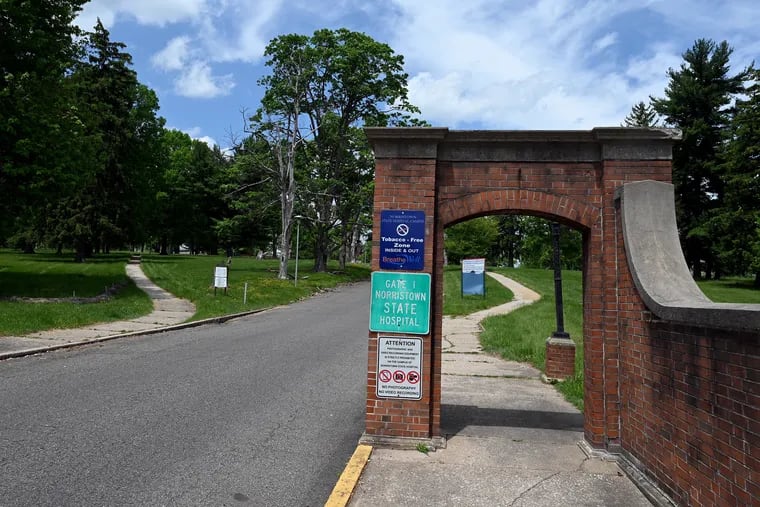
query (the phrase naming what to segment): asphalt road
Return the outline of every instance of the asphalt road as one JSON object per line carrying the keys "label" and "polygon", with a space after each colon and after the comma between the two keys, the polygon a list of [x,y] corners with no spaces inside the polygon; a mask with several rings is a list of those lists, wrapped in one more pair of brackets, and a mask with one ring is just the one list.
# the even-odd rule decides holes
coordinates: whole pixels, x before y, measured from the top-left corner
{"label": "asphalt road", "polygon": [[0,506],[31,505],[79,506],[100,505],[265,505],[310,506],[323,505],[350,456],[363,429],[365,395],[369,286],[368,282],[338,289],[296,304],[228,322],[149,336],[120,339],[102,344],[0,362]]}

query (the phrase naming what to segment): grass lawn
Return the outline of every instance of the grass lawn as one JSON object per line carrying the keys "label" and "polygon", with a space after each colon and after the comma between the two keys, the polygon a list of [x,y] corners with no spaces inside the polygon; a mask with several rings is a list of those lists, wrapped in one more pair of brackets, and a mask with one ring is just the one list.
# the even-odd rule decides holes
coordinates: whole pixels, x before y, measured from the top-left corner
{"label": "grass lawn", "polygon": [[[553,271],[545,270],[504,268],[495,270],[542,294],[541,300],[507,315],[490,317],[482,322],[484,331],[481,335],[481,342],[486,350],[498,353],[507,359],[530,363],[543,371],[545,364],[545,341],[556,328],[554,297]],[[579,409],[583,410],[583,334],[582,274],[577,271],[563,271],[563,296],[565,329],[576,343],[576,376],[556,386],[561,393]],[[701,281],[697,283],[709,298],[717,302],[750,303],[760,303],[760,290],[752,288],[752,279],[729,278],[716,281]]]}
{"label": "grass lawn", "polygon": [[[299,277],[296,287],[293,280],[277,280],[278,261],[271,259],[259,260],[253,257],[234,257],[228,271],[228,289],[226,295],[221,288],[214,292],[213,286],[214,268],[226,259],[221,256],[162,256],[150,254],[142,256],[142,269],[153,282],[177,296],[192,301],[196,306],[195,320],[286,304],[310,296],[316,292],[334,287],[338,284],[368,279],[370,275],[369,266],[360,264],[348,265],[345,271],[339,273],[337,262],[328,266],[329,271],[324,273],[312,273],[313,261],[306,259],[299,260]],[[245,283],[248,283],[247,300],[243,303]],[[291,261],[290,274],[294,273],[295,263]]]}
{"label": "grass lawn", "polygon": [[490,277],[486,276],[486,292],[485,297],[478,295],[468,295],[462,296],[461,291],[461,266],[446,266],[444,273],[444,303],[443,314],[453,316],[465,315],[505,303],[511,301],[514,297],[513,293],[508,289]]}
{"label": "grass lawn", "polygon": [[128,258],[127,254],[114,254],[98,256],[83,263],[75,263],[70,255],[60,257],[50,253],[22,254],[0,250],[0,298],[15,296],[42,298],[69,297],[91,297],[104,292],[106,286],[126,284],[113,299],[103,302],[83,304],[69,303],[31,303],[0,300],[0,335],[18,335],[46,329],[78,327],[93,323],[133,318],[149,313],[152,309],[152,304],[148,296],[136,287],[126,275],[124,267]]}
{"label": "grass lawn", "polygon": [[714,281],[698,281],[698,285],[707,297],[716,302],[749,303],[760,304],[760,290],[753,288],[753,280],[746,278],[725,278],[725,279]]}
{"label": "grass lawn", "polygon": [[[545,366],[545,341],[556,329],[553,270],[500,268],[494,270],[534,290],[542,296],[540,300],[506,315],[489,317],[482,322],[484,330],[481,336],[481,342],[485,350],[497,353],[506,359],[529,363],[543,371]],[[583,409],[583,343],[582,328],[583,324],[582,281],[581,273],[577,271],[563,271],[563,294],[565,331],[569,333],[576,344],[576,376],[556,385],[558,390],[572,403],[581,410]]]}
{"label": "grass lawn", "polygon": [[[152,310],[151,300],[130,281],[123,270],[128,258],[127,252],[98,256],[80,264],[74,263],[71,255],[57,256],[49,253],[23,254],[0,250],[0,298],[12,296],[37,297],[90,297],[102,293],[106,287],[118,283],[127,284],[116,297],[106,302],[79,304],[67,302],[59,303],[39,303],[0,301],[0,335],[19,335],[47,329],[78,327],[93,323],[128,319],[147,314]],[[330,265],[331,273],[312,273],[313,261],[303,259],[299,263],[299,279],[296,287],[292,280],[277,280],[277,260],[259,260],[247,257],[235,257],[229,268],[229,287],[226,294],[220,289],[214,294],[213,283],[214,267],[226,258],[219,256],[163,256],[143,254],[142,269],[156,284],[178,296],[192,301],[197,309],[194,320],[286,304],[307,297],[316,292],[334,287],[339,284],[369,278],[370,271],[367,265],[349,265],[344,272],[337,272],[337,264]],[[244,285],[248,282],[247,302],[243,302]],[[292,261],[291,274],[295,265]]]}

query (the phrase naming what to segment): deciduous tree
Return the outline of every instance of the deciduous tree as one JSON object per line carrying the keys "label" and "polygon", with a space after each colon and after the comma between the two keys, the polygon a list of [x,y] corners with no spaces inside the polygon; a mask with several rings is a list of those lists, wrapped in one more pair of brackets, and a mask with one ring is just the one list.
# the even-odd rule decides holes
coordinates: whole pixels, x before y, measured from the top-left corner
{"label": "deciduous tree", "polygon": [[460,263],[463,258],[474,258],[488,257],[499,233],[497,218],[488,216],[472,219],[452,226],[446,229],[445,246],[447,261],[456,264]]}
{"label": "deciduous tree", "polygon": [[[311,37],[293,34],[280,36],[270,42],[265,52],[271,72],[259,82],[266,88],[261,110],[263,117],[274,116],[280,118],[279,129],[288,133],[278,143],[291,158],[285,158],[283,167],[295,169],[295,150],[301,147],[306,155],[304,167],[308,173],[303,190],[304,208],[312,210],[315,245],[315,271],[324,271],[331,250],[331,233],[335,225],[356,215],[351,207],[364,205],[363,201],[346,198],[347,183],[356,177],[358,166],[352,144],[352,129],[363,124],[380,126],[403,120],[410,114],[418,111],[407,100],[407,76],[403,71],[403,56],[395,54],[388,45],[376,41],[364,34],[345,29],[333,30],[322,29],[315,32]],[[282,256],[288,253],[292,226],[293,203],[287,200],[287,195],[296,196],[294,189],[282,199]],[[296,181],[295,176],[288,176],[284,188]],[[307,150],[304,140],[310,141]]]}

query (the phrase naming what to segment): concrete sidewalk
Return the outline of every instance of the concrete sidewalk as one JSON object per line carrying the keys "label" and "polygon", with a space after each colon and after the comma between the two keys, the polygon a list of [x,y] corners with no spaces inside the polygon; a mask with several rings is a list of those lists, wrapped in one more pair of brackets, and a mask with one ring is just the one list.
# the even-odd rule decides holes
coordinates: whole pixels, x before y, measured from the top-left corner
{"label": "concrete sidewalk", "polygon": [[178,298],[154,284],[143,272],[139,264],[126,264],[126,272],[139,288],[148,294],[153,303],[153,310],[150,314],[134,319],[104,323],[98,323],[78,328],[49,330],[21,336],[0,336],[0,359],[30,354],[73,345],[91,343],[110,339],[119,336],[167,328],[181,323],[192,317],[195,312],[195,306],[189,301]]}
{"label": "concrete sidewalk", "polygon": [[583,439],[583,416],[551,386],[541,382],[539,371],[526,364],[504,361],[481,351],[478,339],[480,320],[487,316],[506,312],[535,300],[538,295],[508,279],[491,274],[515,292],[516,301],[465,317],[443,320],[444,345],[442,380],[442,431],[446,438],[446,448],[425,454],[416,450],[374,449],[355,489],[349,505],[356,507],[384,505],[435,506],[570,506],[650,506],[650,502],[614,462],[588,456],[579,444]]}

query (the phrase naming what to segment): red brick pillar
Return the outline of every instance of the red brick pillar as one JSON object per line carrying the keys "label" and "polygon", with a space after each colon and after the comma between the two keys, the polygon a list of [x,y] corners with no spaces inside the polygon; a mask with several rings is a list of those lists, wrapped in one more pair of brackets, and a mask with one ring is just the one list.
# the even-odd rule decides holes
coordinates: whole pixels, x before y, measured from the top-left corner
{"label": "red brick pillar", "polygon": [[[367,388],[365,436],[361,440],[376,444],[383,443],[397,446],[422,440],[429,441],[438,433],[440,402],[440,360],[434,361],[434,337],[440,335],[441,309],[434,296],[437,292],[434,262],[436,250],[436,176],[438,145],[449,130],[444,128],[410,128],[384,129],[366,128],[366,132],[374,151],[376,163],[373,224],[372,271],[380,271],[379,259],[381,212],[385,210],[412,210],[425,212],[425,223],[423,269],[414,272],[431,274],[429,334],[409,336],[422,341],[422,355],[421,400],[380,397],[377,392],[378,376],[378,335],[399,335],[399,333],[383,333],[369,332]],[[440,354],[440,343],[437,348]]]}
{"label": "red brick pillar", "polygon": [[584,339],[585,353],[585,437],[591,445],[605,448],[613,453],[621,450],[621,411],[620,344],[622,339],[621,316],[626,310],[627,302],[620,298],[619,287],[620,269],[627,270],[625,262],[618,257],[619,251],[615,194],[618,188],[628,182],[650,179],[664,181],[670,181],[673,137],[669,134],[645,129],[599,128],[593,130],[601,148],[601,204],[602,214],[600,227],[592,231],[591,251],[586,268],[591,274],[591,292],[584,295],[584,319],[591,313],[596,323],[592,339]]}
{"label": "red brick pillar", "polygon": [[545,377],[552,382],[562,380],[573,377],[575,373],[575,344],[572,339],[568,338],[549,337],[546,342]]}

